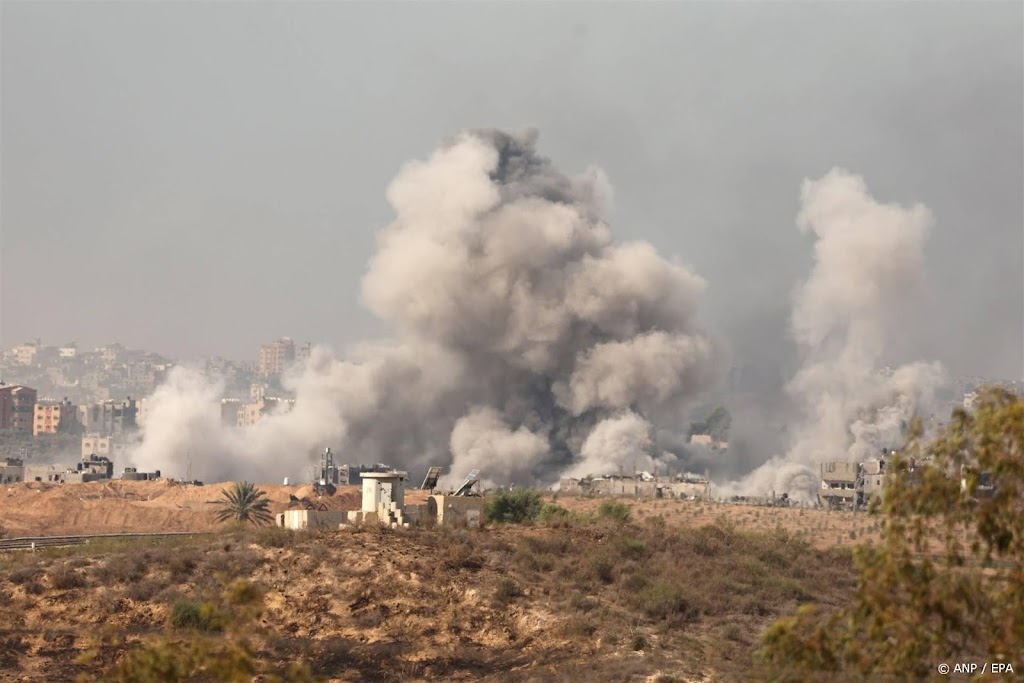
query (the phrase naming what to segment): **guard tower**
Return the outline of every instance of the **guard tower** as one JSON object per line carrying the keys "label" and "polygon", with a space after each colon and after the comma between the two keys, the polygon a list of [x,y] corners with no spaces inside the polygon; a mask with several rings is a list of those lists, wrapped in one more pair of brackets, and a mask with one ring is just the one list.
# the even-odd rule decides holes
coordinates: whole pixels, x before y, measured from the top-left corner
{"label": "guard tower", "polygon": [[362,504],[361,513],[362,521],[370,521],[376,517],[376,521],[389,526],[407,526],[404,516],[405,505],[404,500],[405,481],[408,477],[407,472],[399,471],[389,472],[367,472],[362,475]]}

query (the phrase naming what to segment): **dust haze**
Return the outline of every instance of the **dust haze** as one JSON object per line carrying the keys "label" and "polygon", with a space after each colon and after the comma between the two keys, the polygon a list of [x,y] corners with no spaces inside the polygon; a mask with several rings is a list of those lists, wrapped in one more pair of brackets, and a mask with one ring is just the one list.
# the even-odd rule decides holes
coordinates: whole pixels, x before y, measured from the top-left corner
{"label": "dust haze", "polygon": [[[328,445],[347,462],[384,462],[419,472],[430,464],[449,464],[452,480],[478,466],[489,483],[536,482],[636,467],[710,472],[723,492],[810,491],[819,459],[863,458],[897,439],[910,415],[941,419],[957,386],[980,378],[1024,380],[1024,6],[996,3],[785,3],[455,4],[4,3],[0,11],[0,347],[34,338],[92,346],[116,341],[183,359],[146,408],[153,417],[129,464],[208,479],[307,477],[314,453]],[[246,430],[223,426],[218,415],[225,382],[193,369],[187,359],[215,355],[252,360],[260,343],[285,335],[320,342],[309,361],[283,379],[296,407]],[[721,403],[734,415],[727,458],[688,445],[688,426]]]}
{"label": "dust haze", "polygon": [[428,160],[407,162],[387,189],[396,219],[382,230],[361,289],[366,306],[396,331],[395,338],[363,344],[352,358],[338,359],[322,348],[286,382],[296,395],[294,410],[264,418],[251,430],[221,425],[218,407],[223,386],[183,367],[154,395],[135,462],[145,468],[190,456],[194,473],[214,480],[253,471],[272,479],[295,473],[297,462],[320,444],[335,444],[350,462],[384,462],[418,472],[436,463],[452,464],[442,486],[454,484],[472,469],[481,469],[484,484],[553,484],[563,472],[574,476],[601,475],[625,466],[648,469],[686,457],[677,441],[658,441],[658,430],[679,429],[689,401],[714,384],[725,363],[719,347],[698,322],[697,314],[704,281],[680,262],[666,258],[645,242],[616,242],[605,217],[612,190],[602,171],[592,168],[573,178],[562,173],[536,151],[536,134],[475,129],[442,143]]}

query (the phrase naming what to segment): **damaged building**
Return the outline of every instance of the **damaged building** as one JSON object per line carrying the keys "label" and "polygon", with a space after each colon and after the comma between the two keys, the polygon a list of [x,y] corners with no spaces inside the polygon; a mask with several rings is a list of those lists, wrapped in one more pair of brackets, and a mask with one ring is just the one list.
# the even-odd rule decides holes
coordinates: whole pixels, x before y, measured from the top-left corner
{"label": "damaged building", "polygon": [[5,484],[22,482],[25,478],[25,473],[24,460],[19,458],[6,458],[0,462],[0,483]]}
{"label": "damaged building", "polygon": [[149,481],[161,479],[161,472],[157,470],[153,472],[140,472],[134,467],[126,467],[121,475],[121,479],[125,481]]}
{"label": "damaged building", "polygon": [[20,459],[6,459],[0,467],[0,480],[4,483],[28,482],[79,483],[110,480],[113,476],[113,462],[107,457],[93,454],[83,457],[75,467],[59,464],[26,464]]}
{"label": "damaged building", "polygon": [[560,492],[570,495],[627,496],[642,498],[696,499],[707,500],[710,496],[710,481],[708,477],[690,473],[668,476],[655,476],[645,471],[631,476],[613,475],[599,477],[571,478],[560,479]]}
{"label": "damaged building", "polygon": [[819,504],[830,509],[865,510],[873,498],[882,496],[889,457],[892,453],[887,449],[883,449],[882,457],[858,463],[844,462],[829,462],[820,464],[820,490],[818,496]]}

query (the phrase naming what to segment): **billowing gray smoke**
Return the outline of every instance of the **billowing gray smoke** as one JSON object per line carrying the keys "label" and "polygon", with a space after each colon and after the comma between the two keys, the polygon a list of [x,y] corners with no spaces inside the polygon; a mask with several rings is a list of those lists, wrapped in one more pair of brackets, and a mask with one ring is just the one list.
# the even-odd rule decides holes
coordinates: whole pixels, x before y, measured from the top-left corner
{"label": "billowing gray smoke", "polygon": [[916,415],[927,412],[934,401],[934,391],[944,380],[944,371],[937,363],[912,363],[888,371],[880,367],[887,339],[898,332],[898,318],[920,283],[924,272],[924,242],[933,218],[927,208],[919,204],[907,208],[874,201],[861,178],[836,168],[819,180],[803,182],[798,228],[815,236],[814,265],[809,277],[796,292],[792,320],[793,334],[803,356],[802,366],[787,388],[801,411],[790,449],[784,458],[774,458],[741,481],[721,488],[724,494],[762,495],[772,491],[806,499],[814,495],[818,479],[817,463],[840,460],[859,461],[876,456],[883,447],[900,446],[906,424]]}
{"label": "billowing gray smoke", "polygon": [[309,450],[331,444],[347,462],[383,462],[419,471],[432,464],[452,464],[448,484],[479,467],[486,482],[552,482],[560,473],[599,474],[676,457],[658,442],[656,426],[671,429],[682,423],[685,401],[712,383],[718,366],[716,345],[694,323],[703,281],[679,264],[665,260],[647,243],[614,244],[604,216],[611,189],[602,173],[592,168],[578,178],[566,177],[534,151],[535,135],[472,130],[444,143],[428,160],[406,164],[387,191],[397,219],[379,234],[379,246],[363,282],[363,298],[369,309],[395,328],[394,340],[362,345],[343,361],[318,348],[306,367],[286,381],[296,393],[295,408],[246,430],[220,427],[216,409],[220,388],[182,368],[153,396],[142,447],[134,454],[137,465],[167,468],[191,451],[193,474],[213,480],[258,474],[266,479],[306,473]]}

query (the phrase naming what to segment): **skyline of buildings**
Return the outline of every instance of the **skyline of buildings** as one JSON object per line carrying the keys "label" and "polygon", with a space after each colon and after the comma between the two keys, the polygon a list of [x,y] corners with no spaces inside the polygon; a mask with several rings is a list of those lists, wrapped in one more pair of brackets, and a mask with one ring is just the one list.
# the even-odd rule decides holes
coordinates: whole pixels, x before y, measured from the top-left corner
{"label": "skyline of buildings", "polygon": [[[146,425],[150,405],[147,399],[164,380],[178,361],[147,351],[129,349],[117,342],[89,350],[81,349],[73,342],[57,346],[44,344],[38,339],[0,352],[0,429],[30,432],[34,435],[74,433],[96,437],[114,437],[116,441]],[[236,361],[220,357],[206,357],[190,363],[208,375],[224,377],[225,391],[218,409],[222,424],[244,427],[253,426],[268,415],[290,411],[296,398],[281,386],[281,376],[292,365],[309,357],[311,343],[298,346],[291,337],[282,337],[257,346],[251,361]],[[952,380],[943,392],[942,403],[971,405],[971,392],[982,384],[996,383],[1021,393],[1022,382],[960,376]],[[734,370],[730,375],[728,394],[738,390]]]}

